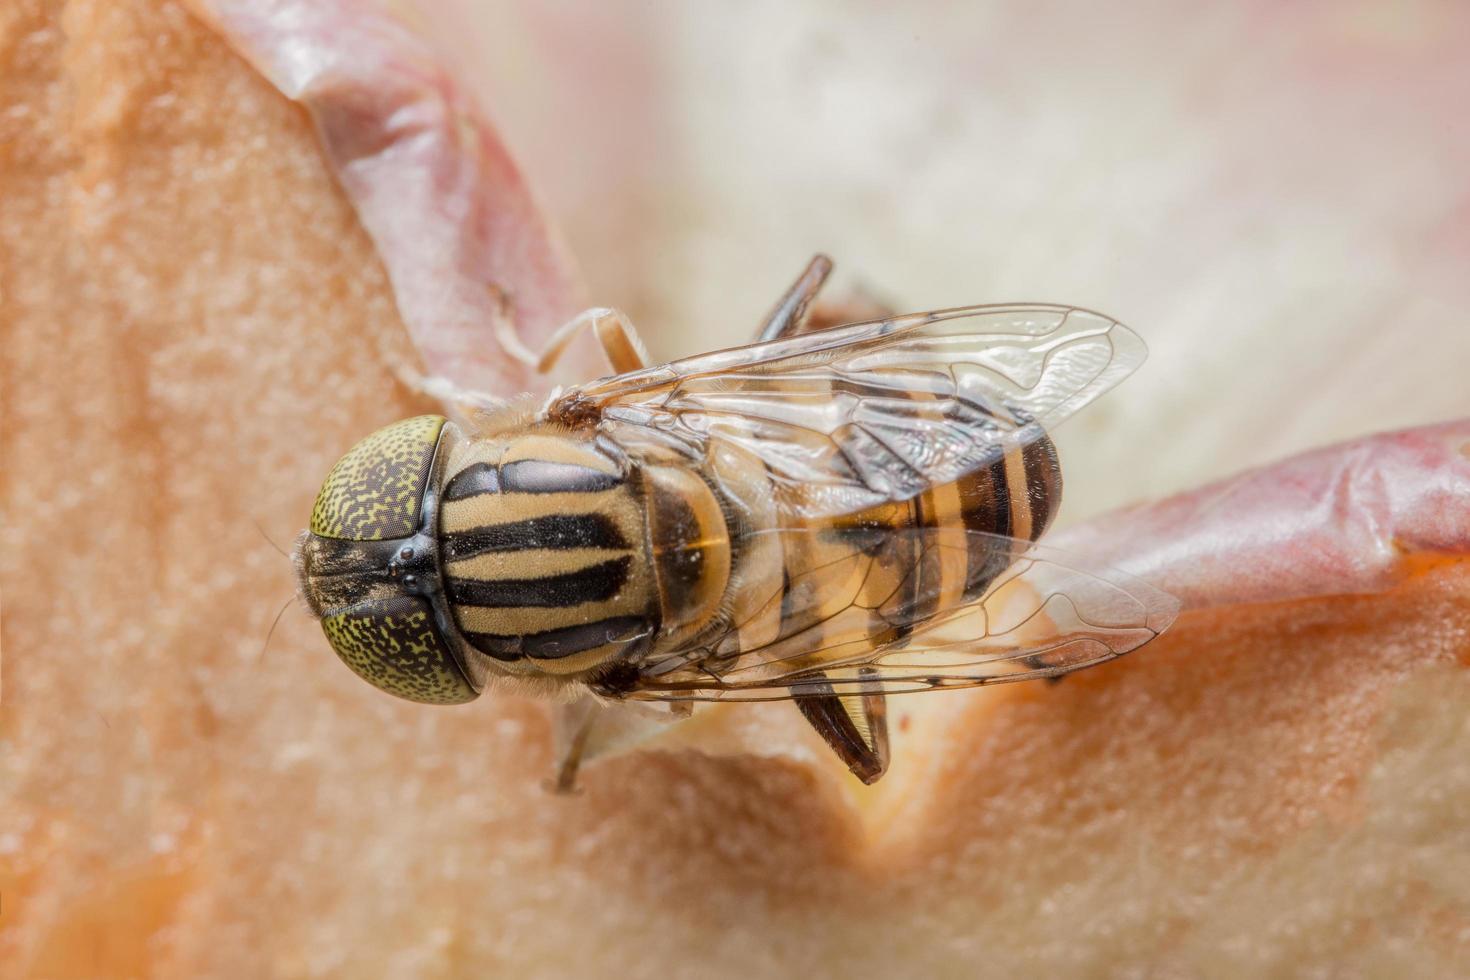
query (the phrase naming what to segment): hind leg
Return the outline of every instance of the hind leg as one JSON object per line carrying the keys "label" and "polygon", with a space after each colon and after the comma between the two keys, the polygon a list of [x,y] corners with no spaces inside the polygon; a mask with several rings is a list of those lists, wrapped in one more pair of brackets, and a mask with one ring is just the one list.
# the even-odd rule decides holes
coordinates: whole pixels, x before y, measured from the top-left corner
{"label": "hind leg", "polygon": [[799,334],[805,325],[809,306],[832,270],[832,261],[824,255],[818,253],[810,261],[806,268],[768,315],[756,338],[757,342],[766,342]]}
{"label": "hind leg", "polygon": [[816,296],[833,269],[832,261],[824,255],[817,254],[769,314],[757,336],[757,342],[766,342],[818,331],[850,323],[881,319],[893,315],[893,310],[869,295],[858,293],[840,300],[817,303]]}

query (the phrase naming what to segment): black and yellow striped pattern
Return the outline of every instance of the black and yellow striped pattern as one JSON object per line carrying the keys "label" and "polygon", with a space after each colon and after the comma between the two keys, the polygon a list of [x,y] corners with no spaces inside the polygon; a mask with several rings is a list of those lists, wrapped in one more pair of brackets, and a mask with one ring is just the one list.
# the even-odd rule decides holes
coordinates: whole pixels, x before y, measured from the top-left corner
{"label": "black and yellow striped pattern", "polygon": [[[800,521],[803,488],[774,484],[753,457],[747,458],[738,482],[727,478],[721,483],[733,499],[727,509],[737,512],[751,501],[775,501],[758,519],[811,533],[780,536],[780,548],[772,554],[763,535],[738,535],[729,604],[736,630],[718,652],[732,656],[799,634],[813,649],[831,642],[864,641],[875,645],[902,640],[913,623],[974,601],[1016,560],[1020,546],[1004,546],[1003,538],[1034,542],[1052,522],[1061,501],[1061,473],[1053,443],[1038,431],[1036,438],[953,482],[935,485],[907,500],[889,502],[818,523]],[[934,547],[929,531],[964,530],[986,536],[969,538],[967,550]],[[862,637],[850,611],[858,607],[872,611],[861,623]]]}
{"label": "black and yellow striped pattern", "polygon": [[[747,457],[722,475],[729,512],[760,511],[763,502],[771,502],[747,529],[759,532],[761,523],[807,531],[774,537],[738,534],[727,605],[735,628],[717,648],[718,656],[732,657],[757,649],[795,669],[809,656],[813,671],[803,688],[800,709],[854,773],[867,782],[880,777],[886,764],[887,746],[881,695],[835,692],[826,680],[851,669],[822,667],[841,660],[841,651],[856,656],[873,647],[903,642],[917,623],[976,601],[1018,557],[1024,542],[1036,540],[1050,524],[1060,504],[1061,472],[1053,443],[1037,430],[1034,440],[1001,453],[991,462],[951,482],[933,485],[911,499],[889,502],[818,523],[804,522],[797,515],[810,512],[802,486],[776,485],[757,458]],[[965,549],[936,546],[941,537],[952,542],[956,537],[925,532],[970,531]]]}
{"label": "black and yellow striped pattern", "polygon": [[499,442],[471,442],[449,465],[440,503],[439,537],[445,595],[464,640],[511,672],[575,676],[646,645],[659,625],[659,607],[645,545],[645,521],[638,488],[623,465],[591,442],[557,434],[530,434]]}

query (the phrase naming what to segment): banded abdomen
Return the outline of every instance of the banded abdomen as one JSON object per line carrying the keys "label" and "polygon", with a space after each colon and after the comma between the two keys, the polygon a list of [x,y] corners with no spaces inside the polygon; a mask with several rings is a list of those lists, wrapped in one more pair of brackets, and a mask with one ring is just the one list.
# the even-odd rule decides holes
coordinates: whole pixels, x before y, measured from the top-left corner
{"label": "banded abdomen", "polygon": [[[855,656],[864,648],[904,639],[915,623],[975,601],[1018,556],[1021,542],[1034,541],[1048,528],[1060,505],[1061,475],[1052,441],[1039,433],[1035,439],[952,482],[935,485],[916,496],[817,521],[801,521],[803,487],[772,484],[754,459],[746,459],[738,481],[724,480],[729,496],[756,515],[747,526],[756,533],[737,536],[730,599],[735,629],[716,647],[720,655],[735,655],[761,649],[763,657],[788,663],[819,650],[848,645]],[[758,533],[762,524],[796,531],[769,536]]]}

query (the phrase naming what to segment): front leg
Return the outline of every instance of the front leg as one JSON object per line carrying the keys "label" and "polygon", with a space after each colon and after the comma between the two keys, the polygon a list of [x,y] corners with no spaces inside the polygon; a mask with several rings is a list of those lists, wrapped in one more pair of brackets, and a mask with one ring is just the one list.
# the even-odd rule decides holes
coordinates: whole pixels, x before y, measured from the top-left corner
{"label": "front leg", "polygon": [[491,414],[504,408],[509,402],[505,399],[488,393],[461,387],[451,379],[441,375],[428,375],[408,365],[399,364],[394,366],[393,371],[400,383],[413,392],[430,397],[448,406],[462,418],[472,418],[478,415]]}
{"label": "front leg", "polygon": [[547,341],[540,354],[529,361],[543,374],[549,372],[578,334],[589,329],[593,331],[615,373],[620,374],[638,371],[648,366],[649,358],[645,347],[632,324],[624,314],[612,308],[599,307],[585,310],[556,330]]}

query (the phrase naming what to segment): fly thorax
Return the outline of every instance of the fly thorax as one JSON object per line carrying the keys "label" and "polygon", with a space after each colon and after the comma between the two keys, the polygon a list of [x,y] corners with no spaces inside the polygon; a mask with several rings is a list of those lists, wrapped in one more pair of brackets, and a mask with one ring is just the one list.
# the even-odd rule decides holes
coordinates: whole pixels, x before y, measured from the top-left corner
{"label": "fly thorax", "polygon": [[660,610],[654,577],[647,558],[647,531],[637,473],[614,447],[597,441],[555,432],[467,442],[451,456],[439,509],[439,548],[445,594],[459,632],[491,672],[577,679],[621,659],[638,657],[660,628]]}

